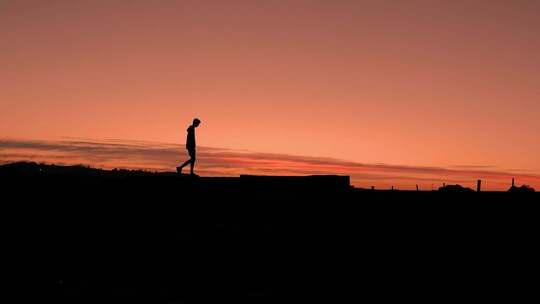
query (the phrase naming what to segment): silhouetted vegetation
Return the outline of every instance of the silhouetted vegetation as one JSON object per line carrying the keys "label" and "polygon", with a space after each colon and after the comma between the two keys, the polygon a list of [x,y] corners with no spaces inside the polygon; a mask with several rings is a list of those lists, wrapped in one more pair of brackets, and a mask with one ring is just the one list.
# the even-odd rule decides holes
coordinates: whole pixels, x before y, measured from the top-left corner
{"label": "silhouetted vegetation", "polygon": [[437,190],[441,192],[456,193],[470,193],[475,191],[473,189],[464,187],[456,184],[457,185],[446,185],[442,187],[441,187]]}
{"label": "silhouetted vegetation", "polygon": [[511,186],[508,191],[510,192],[519,193],[534,193],[535,191],[535,189],[527,185],[522,185],[519,187],[515,186]]}

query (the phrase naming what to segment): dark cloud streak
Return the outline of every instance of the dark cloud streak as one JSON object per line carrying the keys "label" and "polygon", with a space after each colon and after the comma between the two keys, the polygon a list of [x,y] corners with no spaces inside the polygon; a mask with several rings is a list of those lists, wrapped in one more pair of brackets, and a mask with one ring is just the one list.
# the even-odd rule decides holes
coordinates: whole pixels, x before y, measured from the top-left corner
{"label": "dark cloud streak", "polygon": [[[407,166],[383,164],[366,164],[325,157],[316,157],[242,151],[211,147],[198,147],[200,173],[208,175],[237,175],[242,173],[255,174],[296,175],[325,174],[341,174],[350,175],[355,184],[378,184],[387,185],[393,183],[411,185],[415,183],[466,182],[473,182],[475,178],[490,179],[495,184],[500,184],[504,180],[516,175],[532,184],[540,183],[540,176],[533,174],[517,174],[500,170],[492,170],[486,166],[454,166],[450,168],[423,166]],[[0,161],[4,162],[25,160],[49,162],[78,163],[107,168],[115,167],[145,169],[159,171],[171,170],[186,157],[183,145],[138,141],[123,141],[116,139],[96,141],[78,138],[68,138],[58,141],[28,140],[16,140],[8,139],[0,140]]]}

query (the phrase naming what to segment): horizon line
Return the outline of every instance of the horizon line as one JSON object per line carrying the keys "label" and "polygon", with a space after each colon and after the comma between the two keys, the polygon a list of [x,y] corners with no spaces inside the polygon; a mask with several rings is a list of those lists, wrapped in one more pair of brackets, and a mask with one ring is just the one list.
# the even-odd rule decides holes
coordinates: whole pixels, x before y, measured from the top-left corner
{"label": "horizon line", "polygon": [[[502,190],[508,187],[512,178],[536,188],[540,186],[540,175],[535,173],[515,172],[499,169],[493,166],[461,165],[443,167],[439,166],[411,166],[380,163],[363,163],[328,157],[307,156],[279,153],[254,152],[249,150],[200,146],[198,170],[202,175],[213,176],[231,176],[243,173],[257,175],[279,174],[284,176],[303,175],[346,175],[351,177],[351,184],[361,188],[376,186],[377,188],[394,187],[406,189],[421,185],[424,189],[432,187],[436,184],[450,183],[474,185],[478,179],[482,180],[484,189]],[[78,137],[66,137],[57,140],[21,139],[0,139],[0,162],[27,161],[37,161],[62,164],[77,164],[108,169],[132,169],[153,170],[157,172],[169,171],[176,166],[184,155],[183,144],[139,140],[105,139],[96,140]]]}

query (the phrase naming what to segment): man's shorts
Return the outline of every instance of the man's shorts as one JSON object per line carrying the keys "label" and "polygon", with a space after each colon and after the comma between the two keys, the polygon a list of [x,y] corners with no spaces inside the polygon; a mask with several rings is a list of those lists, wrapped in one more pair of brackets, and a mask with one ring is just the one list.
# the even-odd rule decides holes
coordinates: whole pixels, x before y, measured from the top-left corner
{"label": "man's shorts", "polygon": [[195,158],[196,156],[196,150],[194,149],[188,149],[188,153],[191,158]]}

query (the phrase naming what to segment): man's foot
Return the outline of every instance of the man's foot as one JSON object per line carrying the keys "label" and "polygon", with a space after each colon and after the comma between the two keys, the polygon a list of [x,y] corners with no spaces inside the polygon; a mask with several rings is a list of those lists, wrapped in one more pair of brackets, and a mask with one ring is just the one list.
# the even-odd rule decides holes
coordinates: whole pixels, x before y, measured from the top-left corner
{"label": "man's foot", "polygon": [[189,175],[192,177],[199,177],[199,175],[192,173]]}
{"label": "man's foot", "polygon": [[181,167],[176,167],[177,173],[181,175],[182,171],[183,168]]}

